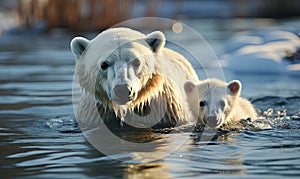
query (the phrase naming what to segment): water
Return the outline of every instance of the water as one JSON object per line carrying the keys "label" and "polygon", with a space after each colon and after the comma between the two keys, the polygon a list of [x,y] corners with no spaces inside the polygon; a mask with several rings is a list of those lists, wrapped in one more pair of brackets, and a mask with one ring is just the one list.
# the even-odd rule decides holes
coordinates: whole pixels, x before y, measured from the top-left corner
{"label": "water", "polygon": [[[298,78],[286,76],[250,75],[237,76],[229,72],[225,72],[227,80],[238,78],[243,82],[243,95],[251,100],[260,112],[260,120],[254,124],[250,123],[243,129],[219,133],[210,141],[199,140],[199,135],[188,131],[169,135],[163,133],[149,134],[146,139],[141,136],[134,136],[136,140],[151,140],[155,138],[156,148],[150,148],[145,155],[155,156],[165,149],[167,144],[176,149],[173,153],[160,160],[148,163],[144,163],[136,157],[136,153],[119,153],[112,156],[105,156],[93,147],[84,137],[77,125],[74,115],[72,103],[72,86],[74,62],[73,57],[69,49],[69,43],[74,35],[58,31],[45,35],[33,36],[28,35],[20,36],[0,36],[0,157],[0,178],[154,178],[265,178],[300,177],[300,85]],[[236,28],[226,29],[218,28],[220,23],[213,21],[205,21],[206,26],[199,30],[219,53],[224,39],[221,33],[232,34]],[[194,23],[196,28],[201,22]],[[96,34],[87,34],[92,37]],[[116,146],[111,146],[112,151]],[[221,24],[227,24],[223,20]],[[251,20],[248,24],[253,24]]]}

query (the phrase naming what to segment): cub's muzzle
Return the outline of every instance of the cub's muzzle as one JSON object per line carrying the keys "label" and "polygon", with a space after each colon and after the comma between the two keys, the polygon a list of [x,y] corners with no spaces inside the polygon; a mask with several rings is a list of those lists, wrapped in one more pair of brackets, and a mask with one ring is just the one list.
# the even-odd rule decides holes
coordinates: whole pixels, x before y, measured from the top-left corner
{"label": "cub's muzzle", "polygon": [[217,117],[218,116],[209,116],[207,117],[206,117],[204,121],[207,126],[211,128],[215,128],[219,127],[219,126],[221,122]]}

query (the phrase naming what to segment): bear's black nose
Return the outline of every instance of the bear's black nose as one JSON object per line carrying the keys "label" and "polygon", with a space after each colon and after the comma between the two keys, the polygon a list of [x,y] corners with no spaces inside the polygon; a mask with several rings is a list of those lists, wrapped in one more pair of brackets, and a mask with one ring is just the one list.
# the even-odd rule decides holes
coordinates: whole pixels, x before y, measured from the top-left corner
{"label": "bear's black nose", "polygon": [[114,88],[114,92],[117,97],[122,99],[126,99],[129,100],[130,92],[131,94],[130,90],[127,85],[116,85]]}

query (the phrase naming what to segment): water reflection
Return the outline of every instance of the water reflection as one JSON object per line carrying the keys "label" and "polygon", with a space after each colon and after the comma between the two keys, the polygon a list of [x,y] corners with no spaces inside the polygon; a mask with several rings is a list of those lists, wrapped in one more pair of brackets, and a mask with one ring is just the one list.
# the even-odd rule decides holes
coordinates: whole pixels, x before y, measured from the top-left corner
{"label": "water reflection", "polygon": [[[117,134],[112,132],[105,126],[99,126],[99,127],[90,131],[84,131],[85,136],[94,147],[102,153],[109,156],[113,159],[124,161],[131,161],[137,163],[146,163],[162,159],[170,155],[177,150],[180,146],[184,145],[189,138],[189,133],[171,132],[167,134],[153,132],[149,131],[144,132],[138,131],[121,131]],[[124,154],[122,153],[129,154],[129,158],[120,158],[117,154]]]}
{"label": "water reflection", "polygon": [[[209,174],[231,174],[235,175],[237,174],[241,175],[247,173],[243,164],[243,154],[239,150],[238,143],[237,139],[233,137],[239,135],[239,132],[228,132],[224,131],[217,134],[212,141],[199,141],[197,137],[193,137],[191,144],[192,145],[196,146],[198,150],[194,148],[190,148],[189,160],[198,162],[200,163],[199,167],[201,168],[200,172],[202,175]],[[209,166],[205,165],[206,162],[211,162],[215,164]],[[212,151],[215,155],[211,155]],[[220,144],[222,147],[220,148]]]}
{"label": "water reflection", "polygon": [[133,165],[132,164],[128,165],[126,165],[127,169],[126,168],[125,178],[135,179],[146,178],[154,178],[154,177],[159,179],[162,178],[166,179],[167,178],[173,178],[174,176],[168,172],[169,171],[167,170],[172,168],[172,165],[164,163],[156,162],[158,163],[137,164]]}

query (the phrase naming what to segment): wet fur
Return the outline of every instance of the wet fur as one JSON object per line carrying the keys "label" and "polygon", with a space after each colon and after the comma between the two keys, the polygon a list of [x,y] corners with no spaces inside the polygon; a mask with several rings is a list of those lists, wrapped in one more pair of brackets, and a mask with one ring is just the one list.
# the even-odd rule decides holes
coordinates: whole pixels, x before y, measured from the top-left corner
{"label": "wet fur", "polygon": [[[120,119],[123,114],[138,113],[142,113],[147,110],[148,106],[153,103],[159,106],[160,102],[165,102],[167,105],[167,112],[154,128],[172,127],[177,124],[189,120],[189,114],[185,100],[185,95],[183,87],[184,82],[188,80],[197,81],[198,79],[197,75],[191,65],[183,56],[176,52],[162,46],[162,47],[153,53],[155,59],[148,59],[144,61],[147,67],[148,63],[154,63],[154,68],[151,74],[147,71],[142,73],[148,73],[141,77],[139,89],[132,91],[133,100],[124,105],[119,105],[114,102],[109,100],[103,81],[107,81],[109,83],[104,74],[100,72],[95,75],[93,74],[99,71],[99,66],[90,64],[98,62],[92,58],[96,55],[92,54],[84,53],[85,56],[78,57],[75,73],[76,73],[76,77],[83,91],[77,111],[76,116],[82,123],[90,126],[94,126],[101,123],[101,121],[109,123],[118,123],[120,128]],[[122,28],[118,29],[111,29],[113,40],[127,39],[125,40],[130,42],[130,38],[138,38],[127,34],[121,31],[128,31],[127,29]],[[132,47],[138,47],[135,52],[141,53],[140,50],[144,48],[151,48],[142,42]],[[92,40],[95,44],[88,49],[96,52],[96,44],[98,48],[102,48],[103,44],[94,40]],[[109,43],[104,45],[114,44],[111,39],[105,39],[109,41]],[[102,34],[98,36],[102,38],[108,38]],[[144,34],[139,38],[147,38]],[[91,61],[87,63],[87,60],[83,58],[87,58]],[[105,33],[110,34],[109,29]],[[134,41],[135,44],[140,41]],[[156,121],[161,119],[152,119]],[[106,56],[100,58],[108,58]]]}

